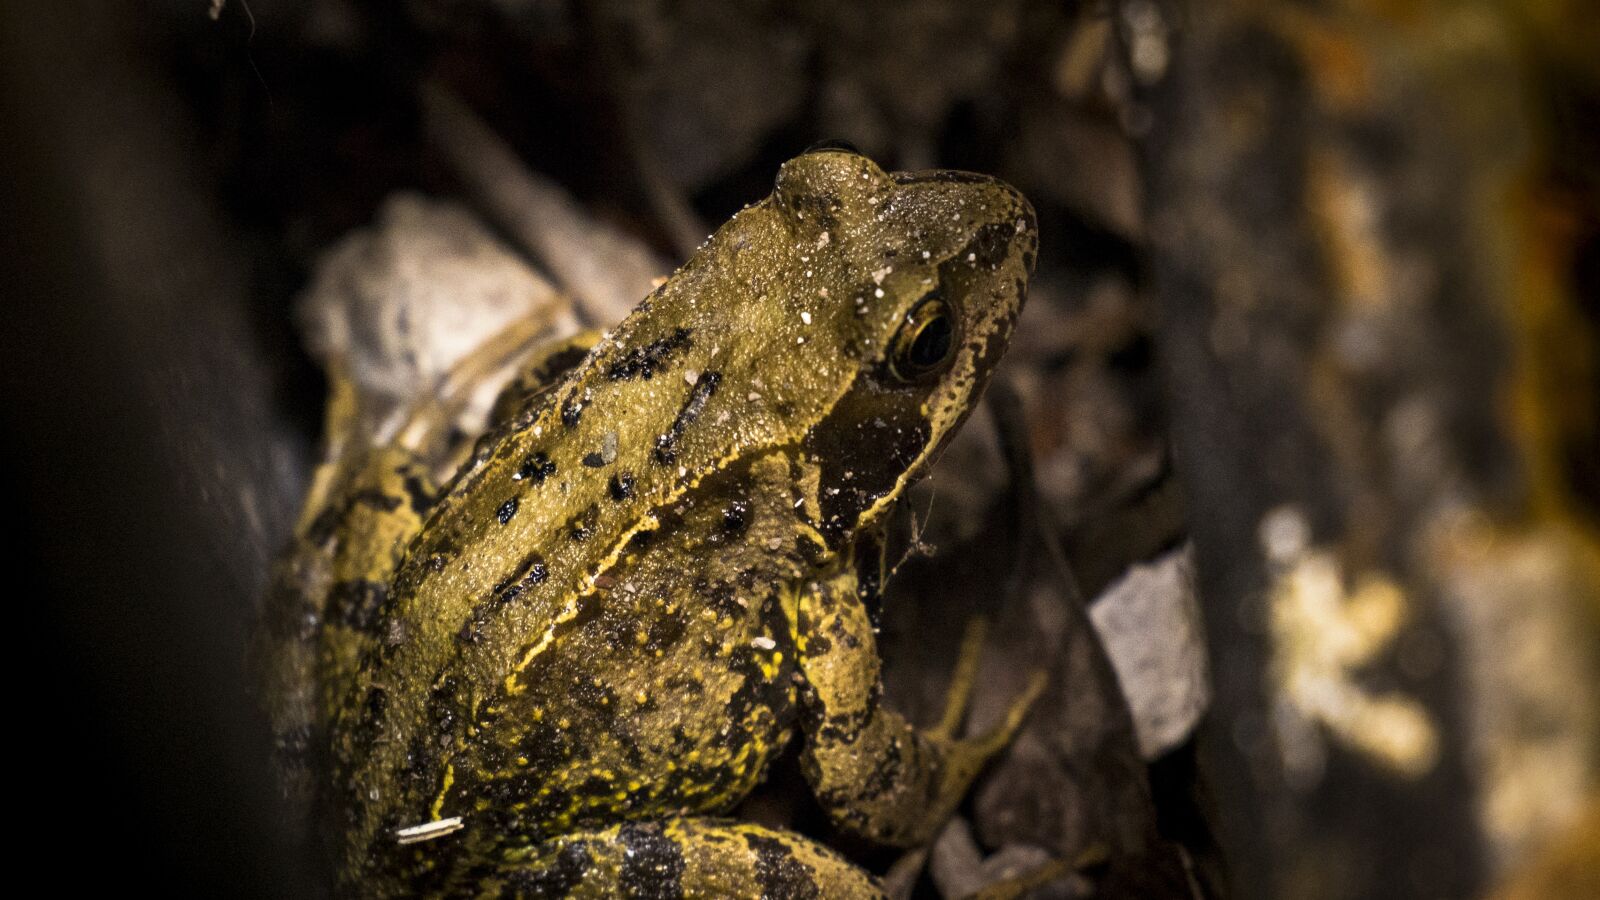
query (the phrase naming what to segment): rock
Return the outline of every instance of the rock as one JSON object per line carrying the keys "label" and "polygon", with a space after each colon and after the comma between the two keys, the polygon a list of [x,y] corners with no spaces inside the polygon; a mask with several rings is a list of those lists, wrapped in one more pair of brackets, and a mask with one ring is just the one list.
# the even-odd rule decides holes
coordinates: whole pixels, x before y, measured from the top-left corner
{"label": "rock", "polygon": [[1091,605],[1089,615],[1105,648],[1132,713],[1141,756],[1149,762],[1187,740],[1210,703],[1211,693],[1203,626],[1193,583],[1191,553],[1186,544],[1147,564],[1136,565],[1106,589]]}
{"label": "rock", "polygon": [[[375,437],[385,416],[431,390],[465,355],[518,319],[547,316],[549,338],[575,333],[577,324],[556,288],[505,247],[472,213],[457,204],[401,192],[388,199],[373,226],[351,232],[321,258],[309,290],[299,300],[299,313],[307,347],[326,367],[341,358],[359,390],[364,423]],[[482,418],[501,382],[491,379],[482,386],[465,418]]]}

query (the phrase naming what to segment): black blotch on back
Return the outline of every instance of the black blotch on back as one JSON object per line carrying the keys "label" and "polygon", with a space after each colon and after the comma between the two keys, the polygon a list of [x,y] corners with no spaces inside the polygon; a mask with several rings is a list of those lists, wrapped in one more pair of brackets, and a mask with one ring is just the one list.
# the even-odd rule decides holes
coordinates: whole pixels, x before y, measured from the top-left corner
{"label": "black blotch on back", "polygon": [[519,501],[517,497],[511,497],[502,504],[496,511],[496,518],[501,525],[507,524],[515,515],[518,509]]}
{"label": "black blotch on back", "polygon": [[669,464],[675,460],[678,443],[684,432],[703,411],[706,404],[720,386],[721,373],[708,371],[701,373],[693,385],[685,402],[666,433],[659,435],[656,440],[654,455],[656,461],[662,464]]}
{"label": "black blotch on back", "polygon": [[456,636],[457,641],[464,644],[474,644],[482,639],[484,628],[498,610],[515,601],[531,588],[547,579],[549,574],[548,566],[537,553],[529,553],[508,576],[495,585],[489,596],[474,606]]}
{"label": "black blotch on back", "polygon": [[513,476],[513,480],[530,480],[537,484],[541,483],[556,473],[557,469],[556,465],[543,451],[536,451],[528,456]]}
{"label": "black blotch on back", "polygon": [[743,608],[738,604],[736,588],[731,582],[722,581],[714,584],[703,578],[697,578],[693,587],[695,592],[717,616],[724,618],[736,618],[743,614]]}
{"label": "black blotch on back", "polygon": [[692,329],[679,327],[666,337],[656,339],[641,347],[632,348],[622,353],[617,361],[611,364],[606,371],[606,377],[613,381],[622,381],[637,378],[649,380],[659,371],[664,371],[675,354],[692,345]]}
{"label": "black blotch on back", "polygon": [[729,537],[735,537],[743,533],[749,525],[750,505],[748,501],[743,499],[737,499],[729,503],[722,511],[721,532]]}
{"label": "black blotch on back", "polygon": [[405,476],[403,483],[413,512],[420,516],[424,514],[432,505],[434,501],[434,496],[419,476],[412,474]]}
{"label": "black blotch on back", "polygon": [[343,509],[336,506],[331,506],[320,511],[308,527],[306,533],[307,541],[316,546],[326,545],[332,538],[335,533],[343,515]]}
{"label": "black blotch on back", "polygon": [[553,898],[566,897],[581,883],[593,863],[585,841],[571,841],[560,848],[552,865],[519,870],[509,876],[500,894],[501,898]]}
{"label": "black blotch on back", "polygon": [[402,502],[402,498],[376,489],[368,489],[354,493],[349,500],[350,506],[363,505],[385,512],[391,512],[397,509]]}
{"label": "black blotch on back", "polygon": [[652,619],[647,627],[644,649],[651,652],[666,651],[677,645],[688,630],[687,613],[680,609],[669,614],[664,609]]}

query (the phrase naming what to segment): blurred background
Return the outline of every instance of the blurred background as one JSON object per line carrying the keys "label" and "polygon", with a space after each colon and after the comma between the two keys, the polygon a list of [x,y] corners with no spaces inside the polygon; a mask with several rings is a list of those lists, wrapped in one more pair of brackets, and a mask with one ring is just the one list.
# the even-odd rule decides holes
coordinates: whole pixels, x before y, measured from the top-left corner
{"label": "blurred background", "polygon": [[267,737],[247,695],[242,650],[271,561],[288,537],[317,452],[326,343],[372,330],[399,304],[565,296],[577,321],[608,325],[734,211],[767,195],[778,165],[821,139],[844,139],[889,169],[952,167],[997,174],[1027,193],[1040,214],[1040,266],[996,396],[915,501],[911,560],[885,614],[892,701],[933,716],[963,616],[983,608],[999,620],[975,718],[996,711],[1034,664],[1052,668],[1051,692],[1024,736],[931,849],[910,861],[827,832],[786,762],[740,813],[822,835],[914,896],[955,896],[1054,856],[1085,862],[1040,896],[1600,897],[1600,16],[1583,0],[1436,0],[764,3],[520,0],[181,0],[0,2],[0,285],[4,285],[2,495],[14,518],[11,745],[18,758],[13,816],[62,885],[107,890],[135,884],[209,895],[315,896],[324,889],[302,825],[284,812],[266,762]]}

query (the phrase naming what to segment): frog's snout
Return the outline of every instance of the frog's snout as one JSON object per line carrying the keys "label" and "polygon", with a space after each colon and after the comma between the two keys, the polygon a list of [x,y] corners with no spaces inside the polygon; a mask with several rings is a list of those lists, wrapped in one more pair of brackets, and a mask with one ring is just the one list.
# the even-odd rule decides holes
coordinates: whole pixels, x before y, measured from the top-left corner
{"label": "frog's snout", "polygon": [[1017,230],[1026,242],[1022,250],[1023,259],[1026,273],[1031,277],[1035,270],[1039,237],[1039,230],[1037,214],[1028,199],[1017,190],[1006,185],[1008,189],[1014,197],[1018,205],[1019,211]]}

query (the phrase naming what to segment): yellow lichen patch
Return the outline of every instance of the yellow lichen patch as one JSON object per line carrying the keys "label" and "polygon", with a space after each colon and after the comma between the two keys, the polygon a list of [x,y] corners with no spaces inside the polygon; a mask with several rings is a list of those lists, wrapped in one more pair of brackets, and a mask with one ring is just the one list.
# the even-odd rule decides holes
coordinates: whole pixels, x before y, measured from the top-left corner
{"label": "yellow lichen patch", "polygon": [[1432,557],[1449,609],[1460,625],[1462,667],[1476,713],[1469,723],[1469,755],[1481,780],[1479,816],[1492,853],[1502,864],[1521,859],[1582,814],[1583,798],[1600,789],[1594,763],[1600,731],[1600,656],[1589,636],[1600,630],[1593,607],[1600,576],[1600,562],[1583,536],[1557,527],[1512,531],[1495,525],[1483,514],[1460,513],[1442,520],[1432,537]]}
{"label": "yellow lichen patch", "polygon": [[1574,900],[1600,896],[1600,797],[1590,796],[1586,811],[1574,826],[1535,853],[1531,861],[1520,869],[1491,896],[1496,900]]}
{"label": "yellow lichen patch", "polygon": [[1279,723],[1286,765],[1291,771],[1308,755],[1294,744],[1311,739],[1308,730],[1295,727],[1294,718],[1320,725],[1340,741],[1400,775],[1417,778],[1430,770],[1437,759],[1439,740],[1435,725],[1419,701],[1396,692],[1377,695],[1355,683],[1359,670],[1394,642],[1406,617],[1407,599],[1401,587],[1380,572],[1363,573],[1350,585],[1336,555],[1330,550],[1279,545],[1268,548],[1276,570],[1269,597],[1272,644],[1271,676],[1282,712],[1291,720]]}
{"label": "yellow lichen patch", "polygon": [[[1543,139],[1509,188],[1492,197],[1485,218],[1506,224],[1500,243],[1509,250],[1504,271],[1503,312],[1512,340],[1511,367],[1504,399],[1505,429],[1515,442],[1524,482],[1522,504],[1513,510],[1466,509],[1438,516],[1425,544],[1453,612],[1462,624],[1464,666],[1476,710],[1469,724],[1470,754],[1483,782],[1478,811],[1494,862],[1505,867],[1526,859],[1584,815],[1584,798],[1600,788],[1600,651],[1600,532],[1591,510],[1579,500],[1572,465],[1594,464],[1591,449],[1600,443],[1594,324],[1583,312],[1573,272],[1585,229],[1586,199],[1552,183],[1547,169],[1550,135]],[[1513,16],[1534,20],[1562,3],[1506,4]],[[1566,38],[1583,34],[1583,28],[1563,23]]]}

